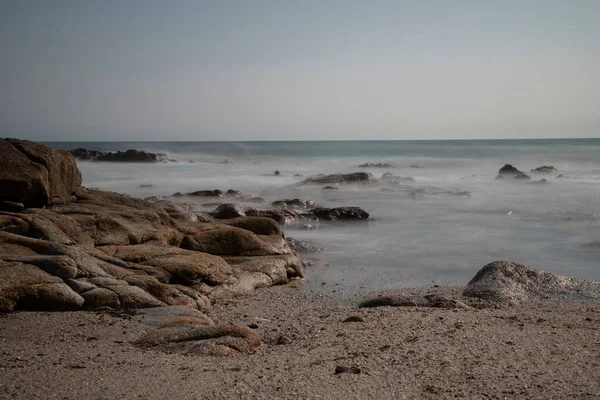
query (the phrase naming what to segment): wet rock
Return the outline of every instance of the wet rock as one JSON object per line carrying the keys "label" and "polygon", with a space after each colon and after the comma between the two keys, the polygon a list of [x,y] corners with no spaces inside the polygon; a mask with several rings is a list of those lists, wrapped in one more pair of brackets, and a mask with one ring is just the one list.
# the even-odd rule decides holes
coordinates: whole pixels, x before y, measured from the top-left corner
{"label": "wet rock", "polygon": [[532,185],[547,185],[548,183],[549,182],[545,179],[539,179],[541,180],[528,182],[525,184]]}
{"label": "wet rock", "polygon": [[514,179],[519,180],[530,180],[530,177],[516,168],[509,164],[505,164],[499,171],[497,176],[494,180]]}
{"label": "wet rock", "polygon": [[272,206],[285,209],[305,209],[310,208],[315,206],[314,202],[310,200],[303,200],[297,198],[293,199],[285,199],[276,201],[272,203]]}
{"label": "wet rock", "polygon": [[286,241],[289,247],[294,251],[300,253],[314,253],[319,252],[324,250],[318,247],[317,245],[311,242],[303,240],[293,238],[289,237],[286,237]]}
{"label": "wet rock", "polygon": [[[0,139],[0,186],[0,200],[16,203],[21,203],[26,207],[42,207],[52,204],[65,204],[70,202],[75,191],[80,187],[82,180],[74,158],[67,152],[55,150],[43,145],[25,140],[11,139]],[[5,203],[5,206],[10,206],[10,203]]]}
{"label": "wet rock", "polygon": [[530,172],[534,173],[547,174],[558,173],[559,171],[555,168],[552,166],[541,166],[534,169],[531,169]]}
{"label": "wet rock", "polygon": [[525,265],[508,261],[496,261],[483,267],[467,285],[463,292],[463,296],[472,297],[496,301],[520,301],[535,298],[552,298],[585,299],[596,300],[600,299],[600,282],[592,281],[557,275],[545,271],[537,270]]}
{"label": "wet rock", "polygon": [[335,186],[333,186],[327,185],[329,186],[325,186],[321,189],[324,190],[338,190],[339,188]]}
{"label": "wet rock", "polygon": [[324,184],[335,183],[339,184],[344,183],[365,183],[375,181],[374,177],[371,173],[361,172],[354,173],[346,174],[316,175],[308,178],[297,184],[299,185],[316,184]]}
{"label": "wet rock", "polygon": [[213,217],[220,219],[229,219],[241,217],[245,217],[246,213],[245,209],[238,205],[233,203],[226,203],[218,206],[215,210],[210,213]]}
{"label": "wet rock", "polygon": [[157,154],[139,150],[131,149],[124,151],[108,152],[93,150],[88,150],[83,148],[79,148],[70,151],[73,156],[79,160],[84,161],[111,162],[124,162],[147,163],[153,163],[167,161],[168,157],[163,154]]}
{"label": "wet rock", "polygon": [[563,179],[568,177],[562,174],[560,174],[555,178],[559,179]]}
{"label": "wet rock", "polygon": [[187,193],[188,196],[201,197],[222,197],[224,192],[218,189],[213,189],[215,190],[201,190],[189,193]]}
{"label": "wet rock", "polygon": [[369,218],[369,213],[363,209],[359,207],[342,207],[330,208],[318,207],[311,210],[310,211],[311,214],[320,219],[333,221],[344,220],[365,220]]}
{"label": "wet rock", "polygon": [[155,186],[151,184],[141,184],[137,187],[140,188],[154,188]]}
{"label": "wet rock", "polygon": [[395,165],[388,163],[383,163],[379,162],[381,163],[367,163],[357,166],[360,168],[395,168]]}
{"label": "wet rock", "polygon": [[263,217],[270,218],[274,220],[279,224],[284,226],[293,224],[297,222],[299,218],[299,213],[295,210],[280,209],[274,210],[259,210],[252,208],[246,208],[246,215],[250,217]]}

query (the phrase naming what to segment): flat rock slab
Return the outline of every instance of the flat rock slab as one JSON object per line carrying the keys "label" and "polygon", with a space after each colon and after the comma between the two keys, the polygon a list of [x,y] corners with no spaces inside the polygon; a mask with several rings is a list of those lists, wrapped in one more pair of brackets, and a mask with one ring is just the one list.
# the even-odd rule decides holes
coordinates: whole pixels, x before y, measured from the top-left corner
{"label": "flat rock slab", "polygon": [[223,325],[188,326],[164,327],[148,333],[134,343],[140,348],[150,348],[162,351],[179,353],[187,355],[210,355],[227,356],[245,353],[261,345],[260,336],[253,330],[244,326],[232,324],[221,324]]}

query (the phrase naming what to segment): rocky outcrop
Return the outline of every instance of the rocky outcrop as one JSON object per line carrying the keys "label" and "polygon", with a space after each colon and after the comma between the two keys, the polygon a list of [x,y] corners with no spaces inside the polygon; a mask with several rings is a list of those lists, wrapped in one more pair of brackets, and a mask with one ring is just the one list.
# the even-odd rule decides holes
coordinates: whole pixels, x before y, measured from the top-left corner
{"label": "rocky outcrop", "polygon": [[[13,211],[20,203],[27,207],[42,207],[53,204],[64,204],[70,201],[75,191],[80,187],[82,180],[74,158],[66,152],[52,149],[46,146],[30,141],[14,139],[0,139],[0,197],[0,201],[13,202]],[[6,203],[2,209],[7,210]]]}
{"label": "rocky outcrop", "polygon": [[338,174],[324,175],[322,174],[313,176],[306,179],[299,183],[297,185],[320,184],[330,184],[335,183],[339,184],[348,183],[366,183],[376,181],[374,177],[371,173],[361,172],[355,172],[357,173],[343,174]]}
{"label": "rocky outcrop", "polygon": [[110,308],[131,309],[175,305],[185,306],[200,310],[209,310],[213,298],[229,297],[250,292],[256,288],[286,283],[294,277],[303,277],[303,265],[286,243],[282,231],[273,220],[261,218],[244,218],[229,220],[224,224],[173,219],[167,212],[185,213],[185,205],[162,200],[155,204],[116,193],[78,188],[72,203],[48,205],[45,209],[25,209],[20,212],[0,212],[0,312],[23,310],[68,310]]}
{"label": "rocky outcrop", "polygon": [[530,177],[516,168],[509,164],[505,164],[499,171],[497,176],[494,180],[504,180],[508,179],[525,180],[530,180]]}
{"label": "rocky outcrop", "polygon": [[167,154],[157,154],[139,150],[131,149],[125,151],[109,152],[94,150],[90,150],[83,148],[80,148],[69,151],[77,160],[82,161],[111,162],[151,163],[174,161],[168,158]]}
{"label": "rocky outcrop", "polygon": [[551,166],[541,166],[534,169],[532,169],[529,171],[533,173],[546,174],[559,173],[559,172],[555,167]]}
{"label": "rocky outcrop", "polygon": [[494,301],[519,301],[538,298],[555,298],[600,300],[600,282],[585,280],[562,276],[539,270],[518,263],[507,261],[496,261],[483,267],[467,285],[463,292],[463,296],[472,297]]}

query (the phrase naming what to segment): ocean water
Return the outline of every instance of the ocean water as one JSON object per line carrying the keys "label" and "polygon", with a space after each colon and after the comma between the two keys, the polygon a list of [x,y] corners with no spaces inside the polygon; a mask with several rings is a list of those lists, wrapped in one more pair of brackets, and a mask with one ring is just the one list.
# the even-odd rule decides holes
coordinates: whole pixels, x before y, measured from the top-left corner
{"label": "ocean water", "polygon": [[[365,223],[319,223],[316,231],[287,227],[285,235],[314,243],[325,250],[309,257],[315,264],[308,268],[308,280],[340,293],[427,284],[465,284],[487,263],[497,260],[512,260],[552,272],[590,279],[600,279],[600,139],[566,139],[559,140],[393,141],[299,142],[55,142],[47,144],[60,149],[84,148],[114,151],[132,148],[167,154],[180,162],[163,164],[146,164],[79,162],[85,186],[105,189],[143,197],[207,189],[237,189],[270,202],[285,198],[310,199],[323,206],[359,206],[370,212],[371,220]],[[297,182],[313,174],[347,173],[367,170],[377,178],[388,171],[397,176],[412,177],[416,181],[396,191],[381,192],[382,185],[345,185],[334,191],[323,191],[320,186],[296,186]],[[507,162],[532,176],[532,180],[547,179],[549,184],[540,186],[493,181],[499,169]],[[552,165],[568,178],[531,174],[528,170],[543,165]],[[357,168],[365,162],[384,162],[394,164],[395,168]],[[201,205],[214,199],[185,199],[197,202],[196,211],[205,212],[214,208]],[[463,191],[471,192],[469,197],[448,194]],[[137,188],[143,184],[153,184],[153,188]],[[282,176],[272,175],[277,169]]]}

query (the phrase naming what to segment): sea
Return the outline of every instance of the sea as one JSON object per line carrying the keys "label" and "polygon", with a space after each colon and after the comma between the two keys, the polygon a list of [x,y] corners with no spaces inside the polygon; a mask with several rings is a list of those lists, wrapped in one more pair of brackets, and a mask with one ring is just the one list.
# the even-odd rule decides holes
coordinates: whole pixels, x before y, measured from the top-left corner
{"label": "sea", "polygon": [[[465,285],[484,265],[497,260],[510,260],[548,271],[581,278],[600,280],[600,139],[553,139],[546,140],[344,141],[154,142],[48,142],[51,147],[68,150],[78,148],[111,151],[134,149],[166,154],[176,162],[154,164],[78,162],[85,186],[119,192],[142,198],[211,189],[233,189],[264,198],[267,203],[288,198],[311,200],[322,207],[357,206],[369,211],[370,219],[366,222],[318,222],[311,231],[301,226],[286,227],[286,236],[312,243],[319,251],[304,256],[310,262],[306,278],[332,292],[343,293],[435,284],[446,285]],[[322,185],[296,185],[302,180],[317,174],[350,173],[359,171],[371,172],[377,178],[386,173],[415,179],[413,183],[403,182],[399,185],[340,185],[338,190],[322,190]],[[545,178],[548,184],[528,184],[493,180],[503,164],[510,164],[531,176],[533,182]],[[176,200],[196,202],[195,211],[200,214],[214,209],[213,199],[184,198]],[[548,175],[534,174],[530,169],[550,164],[560,172]],[[363,163],[389,163],[393,168],[359,168]]]}

